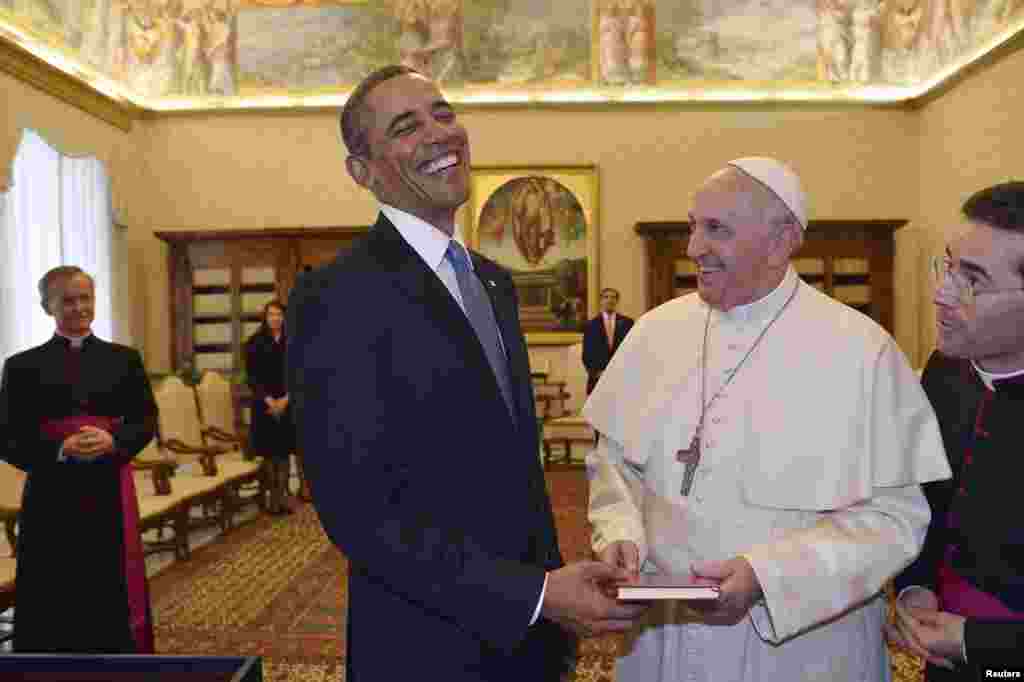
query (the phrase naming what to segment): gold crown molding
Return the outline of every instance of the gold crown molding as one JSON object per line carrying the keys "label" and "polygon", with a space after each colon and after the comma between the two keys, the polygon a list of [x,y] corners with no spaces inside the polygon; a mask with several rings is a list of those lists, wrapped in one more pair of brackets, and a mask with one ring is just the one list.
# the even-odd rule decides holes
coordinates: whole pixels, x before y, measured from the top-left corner
{"label": "gold crown molding", "polygon": [[922,109],[952,90],[960,83],[974,75],[982,73],[1010,55],[1024,48],[1024,20],[1022,20],[1014,33],[1007,38],[1004,42],[1000,43],[976,59],[967,63],[946,78],[917,97],[912,99],[908,103],[911,109]]}
{"label": "gold crown molding", "polygon": [[126,132],[130,131],[132,122],[141,116],[141,109],[112,99],[96,90],[88,84],[64,72],[0,35],[0,70],[19,80],[63,101]]}
{"label": "gold crown molding", "polygon": [[[734,110],[741,109],[831,110],[872,108],[917,110],[950,90],[966,77],[981,70],[1024,45],[1024,16],[1013,25],[923,82],[900,85],[863,85],[854,83],[800,82],[781,88],[779,83],[746,81],[737,89],[734,82],[684,81],[634,88],[596,85],[575,91],[552,86],[535,89],[494,89],[474,86],[445,90],[452,104],[462,111],[543,110],[585,111],[660,110]],[[257,93],[227,97],[143,97],[117,84],[109,92],[76,68],[62,69],[8,37],[0,35],[0,69],[124,130],[129,130],[132,120],[178,116],[204,116],[230,114],[300,114],[339,110],[350,91],[313,92],[300,94]],[[38,38],[27,36],[25,41],[34,42]],[[279,0],[253,0],[273,3]],[[0,25],[5,13],[0,11]]]}

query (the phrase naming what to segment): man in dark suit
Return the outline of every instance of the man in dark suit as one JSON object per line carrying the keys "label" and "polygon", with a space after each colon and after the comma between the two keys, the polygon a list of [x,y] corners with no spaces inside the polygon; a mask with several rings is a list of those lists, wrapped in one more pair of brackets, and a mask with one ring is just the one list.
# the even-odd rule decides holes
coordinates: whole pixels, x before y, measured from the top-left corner
{"label": "man in dark suit", "polygon": [[455,211],[468,197],[470,153],[467,133],[433,82],[407,67],[387,67],[370,75],[350,96],[340,116],[349,175],[378,199],[381,213],[366,239],[326,268],[302,276],[289,300],[288,380],[313,501],[326,532],[350,560],[346,666],[348,682],[392,681],[401,679],[555,681],[567,674],[575,660],[574,634],[625,630],[641,610],[612,600],[604,593],[608,582],[629,579],[627,572],[589,561],[563,566],[542,470],[526,347],[520,327],[511,275],[453,239]]}
{"label": "man in dark suit", "polygon": [[1024,477],[1020,424],[1024,409],[1024,182],[1010,182],[980,191],[965,202],[963,233],[947,247],[946,258],[935,263],[938,351],[929,359],[921,382],[936,412],[954,479],[923,485],[933,514],[919,558],[895,579],[899,591],[895,618],[886,629],[890,639],[927,659],[926,678],[930,681],[987,679],[986,670],[1024,671],[1024,524],[1017,506]]}
{"label": "man in dark suit", "polygon": [[56,320],[56,333],[47,343],[7,358],[0,387],[0,424],[6,424],[6,434],[0,434],[0,457],[28,473],[19,520],[14,648],[19,653],[153,653],[152,628],[141,543],[138,528],[139,515],[130,462],[155,435],[157,407],[138,351],[99,339],[91,333],[95,292],[92,278],[76,266],[63,266],[49,271],[39,283],[42,307]]}
{"label": "man in dark suit", "polygon": [[601,291],[601,303],[602,313],[587,322],[584,332],[582,359],[588,374],[586,390],[587,396],[591,393],[601,375],[634,323],[632,318],[616,313],[620,297],[618,290],[611,288],[606,288]]}

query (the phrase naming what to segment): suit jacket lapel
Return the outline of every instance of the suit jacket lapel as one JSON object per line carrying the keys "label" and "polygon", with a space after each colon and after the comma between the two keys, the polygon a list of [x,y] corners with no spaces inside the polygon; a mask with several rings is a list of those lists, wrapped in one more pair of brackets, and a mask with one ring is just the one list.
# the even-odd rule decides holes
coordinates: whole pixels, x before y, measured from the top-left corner
{"label": "suit jacket lapel", "polygon": [[468,365],[475,365],[475,369],[493,386],[493,390],[500,400],[501,392],[483,348],[467,317],[439,277],[425,262],[385,216],[380,215],[371,233],[371,250],[380,266],[391,273],[394,282],[409,300],[424,306],[438,319],[440,328],[448,331],[451,341],[459,347],[459,355]]}
{"label": "suit jacket lapel", "polygon": [[613,332],[614,341],[611,347],[613,351],[617,349],[617,347],[623,338],[623,328],[625,323],[621,316],[617,314],[615,318],[615,322]]}
{"label": "suit jacket lapel", "polygon": [[513,297],[502,292],[497,283],[500,279],[493,265],[471,251],[475,271],[480,279],[492,305],[506,352],[508,363],[509,376],[516,402],[517,419],[521,425],[535,421],[535,408],[533,404],[532,385],[528,383],[524,384],[523,379],[530,376],[528,355],[518,321],[518,314]]}

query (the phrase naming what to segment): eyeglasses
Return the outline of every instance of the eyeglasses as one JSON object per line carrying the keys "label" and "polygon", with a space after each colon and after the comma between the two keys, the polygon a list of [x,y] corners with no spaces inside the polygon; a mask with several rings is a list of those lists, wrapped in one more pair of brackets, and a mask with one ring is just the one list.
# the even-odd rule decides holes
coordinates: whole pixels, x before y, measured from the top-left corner
{"label": "eyeglasses", "polygon": [[954,270],[951,262],[946,257],[934,257],[931,261],[931,269],[934,285],[941,289],[949,282],[953,283],[959,302],[966,307],[972,307],[979,295],[1018,291],[1024,291],[1024,288],[998,288],[992,289],[978,288],[977,283],[969,276],[958,270]]}

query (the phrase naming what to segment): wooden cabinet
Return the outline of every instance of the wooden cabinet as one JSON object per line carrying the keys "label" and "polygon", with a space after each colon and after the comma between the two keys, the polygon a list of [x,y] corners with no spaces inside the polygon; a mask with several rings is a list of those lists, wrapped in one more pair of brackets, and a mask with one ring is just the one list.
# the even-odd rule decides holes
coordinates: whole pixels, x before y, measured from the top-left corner
{"label": "wooden cabinet", "polygon": [[245,341],[260,325],[264,303],[276,298],[285,302],[300,272],[326,264],[368,230],[365,226],[315,229],[282,229],[227,231],[191,231],[157,232],[156,236],[169,244],[171,351],[173,370],[178,371],[190,361],[197,370],[218,370],[235,377],[242,368],[242,349]]}
{"label": "wooden cabinet", "polygon": [[[893,289],[894,231],[905,224],[906,220],[811,220],[808,226],[803,246],[794,256],[793,264],[802,279],[831,296],[869,315],[889,332],[893,333]],[[648,309],[696,289],[696,266],[686,255],[690,232],[690,222],[642,222],[636,224],[635,231],[646,241]]]}

